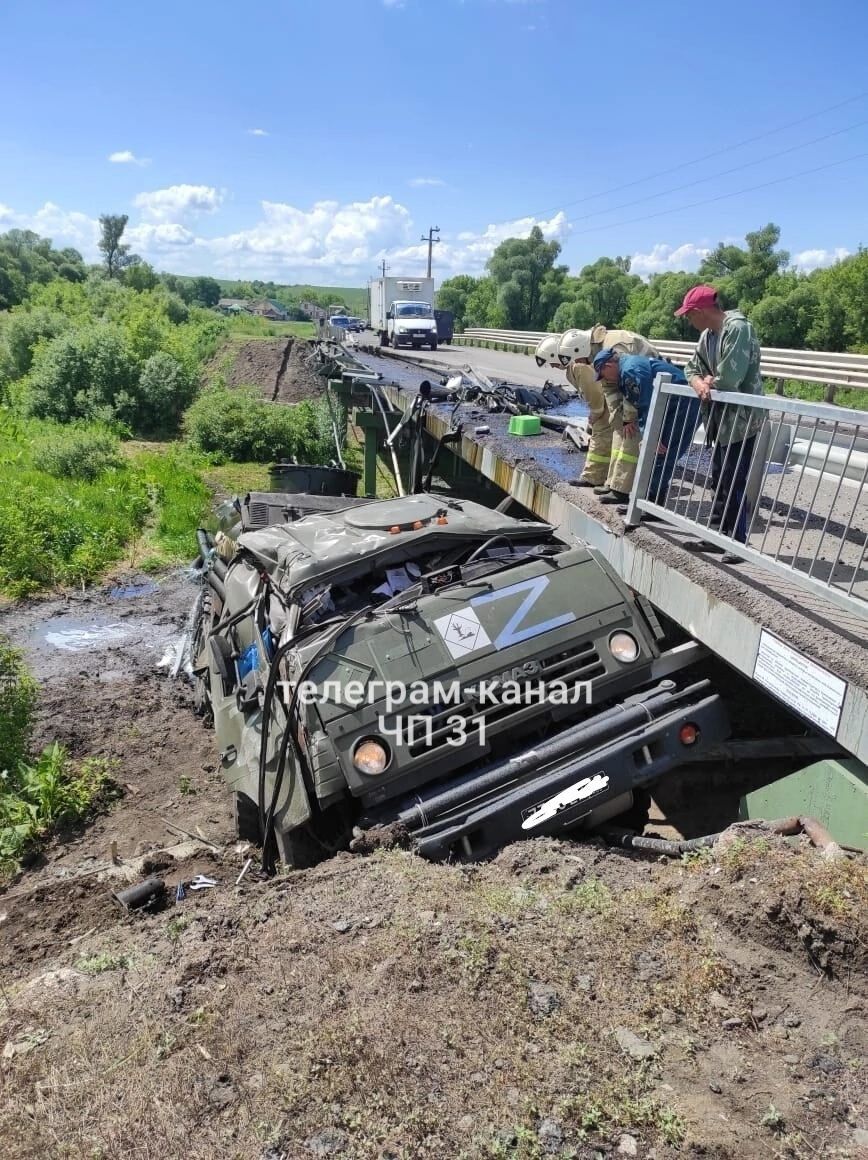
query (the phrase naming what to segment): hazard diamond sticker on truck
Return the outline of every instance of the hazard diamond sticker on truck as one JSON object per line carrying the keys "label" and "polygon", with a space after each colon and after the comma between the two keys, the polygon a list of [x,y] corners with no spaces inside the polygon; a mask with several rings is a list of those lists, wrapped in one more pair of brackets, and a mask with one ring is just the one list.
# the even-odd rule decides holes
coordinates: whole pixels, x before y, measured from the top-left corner
{"label": "hazard diamond sticker on truck", "polygon": [[452,657],[459,658],[491,645],[491,641],[475,612],[468,606],[457,611],[435,619],[434,624],[444,641]]}

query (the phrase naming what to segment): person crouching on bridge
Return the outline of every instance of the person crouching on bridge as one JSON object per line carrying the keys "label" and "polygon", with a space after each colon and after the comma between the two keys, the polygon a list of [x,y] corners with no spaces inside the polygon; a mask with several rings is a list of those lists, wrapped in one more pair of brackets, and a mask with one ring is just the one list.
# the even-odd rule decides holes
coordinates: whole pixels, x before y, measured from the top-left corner
{"label": "person crouching on bridge", "polygon": [[715,497],[711,523],[719,523],[721,533],[741,543],[747,542],[748,504],[745,495],[756,435],[762,424],[762,413],[745,407],[710,402],[711,391],[763,395],[760,367],[760,345],[754,329],[743,313],[737,310],[724,311],[713,286],[701,285],[689,290],[675,316],[686,316],[690,325],[701,332],[695,351],[684,369],[687,380],[700,399],[706,430],[706,446],[713,446],[712,483]]}
{"label": "person crouching on bridge", "polygon": [[[593,489],[603,503],[626,503],[634,481],[639,452],[639,438],[635,409],[626,400],[616,384],[603,380],[602,388],[590,365],[595,355],[604,349],[613,349],[619,353],[658,357],[658,351],[642,336],[627,330],[609,330],[600,323],[590,330],[569,330],[563,335],[559,352],[561,362],[568,367],[574,363],[587,366],[590,373],[581,379],[583,384],[589,376],[594,378],[595,399],[602,390],[605,418],[601,418],[601,426],[607,427],[610,444],[610,459],[605,481]],[[592,407],[592,426],[597,429]],[[579,388],[584,395],[584,386]]]}
{"label": "person crouching on bridge", "polygon": [[611,423],[602,387],[596,380],[588,358],[561,358],[560,351],[575,345],[575,337],[583,333],[572,329],[561,336],[549,336],[540,343],[535,353],[537,365],[542,366],[551,356],[551,340],[555,339],[554,363],[549,363],[565,371],[567,379],[585,401],[589,410],[589,445],[585,458],[585,465],[579,478],[570,481],[573,486],[590,487],[604,491],[609,491],[606,481],[610,470],[612,438]]}
{"label": "person crouching on bridge", "polygon": [[[611,349],[605,349],[594,356],[593,367],[596,375],[604,381],[615,384],[637,416],[636,422],[639,438],[643,436],[654,393],[656,376],[661,373],[670,375],[672,382],[687,386],[687,381],[681,369],[668,361],[658,358],[621,354]],[[669,486],[677,461],[688,451],[699,422],[699,400],[672,396],[667,401],[647,495],[652,503],[665,506]]]}

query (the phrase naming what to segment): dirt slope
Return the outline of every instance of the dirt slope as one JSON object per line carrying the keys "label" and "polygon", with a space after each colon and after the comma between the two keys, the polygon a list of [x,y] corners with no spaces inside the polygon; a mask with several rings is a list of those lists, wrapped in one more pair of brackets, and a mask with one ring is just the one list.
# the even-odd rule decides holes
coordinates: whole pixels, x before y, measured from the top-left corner
{"label": "dirt slope", "polygon": [[[191,714],[187,693],[155,667],[182,626],[192,589],[181,573],[163,577],[155,591],[139,584],[44,602],[6,615],[3,627],[28,648],[44,687],[40,735],[117,759],[124,795],[81,833],[67,836],[0,894],[0,1129],[4,1157],[290,1160],[319,1156],[448,1160],[494,1157],[861,1157],[868,1127],[861,1104],[868,1052],[865,860],[829,865],[810,849],[738,841],[725,853],[681,863],[647,861],[595,845],[542,839],[510,847],[487,866],[432,866],[399,849],[338,858],[311,870],[260,881],[254,863],[239,886],[233,885],[249,854],[232,839],[228,794],[214,767],[213,735]],[[124,912],[111,892],[152,871],[169,885],[168,904],[159,913]],[[76,651],[62,648],[81,629],[113,629],[110,646]],[[175,885],[201,871],[219,880],[219,886],[175,901]],[[109,862],[111,840],[118,842],[119,866]]]}
{"label": "dirt slope", "polygon": [[221,377],[229,387],[253,386],[259,388],[267,399],[288,403],[294,403],[318,397],[323,392],[325,380],[316,371],[316,349],[314,343],[291,337],[287,339],[256,339],[231,343],[218,354],[206,374],[206,378]]}

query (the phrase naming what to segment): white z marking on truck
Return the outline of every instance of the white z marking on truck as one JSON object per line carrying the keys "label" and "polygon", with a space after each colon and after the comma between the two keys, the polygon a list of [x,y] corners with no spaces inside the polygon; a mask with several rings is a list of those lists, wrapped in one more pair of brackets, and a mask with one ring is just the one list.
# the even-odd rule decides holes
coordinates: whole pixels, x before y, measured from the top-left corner
{"label": "white z marking on truck", "polygon": [[502,630],[493,641],[494,647],[499,650],[512,646],[575,620],[575,613],[567,612],[559,616],[520,627],[527,618],[532,608],[549,584],[549,577],[541,575],[475,598],[470,602],[473,607],[498,601],[526,590],[527,594]]}
{"label": "white z marking on truck", "polygon": [[609,775],[599,774],[589,778],[586,778],[561,792],[551,799],[532,808],[522,823],[522,830],[529,830],[556,816],[560,812],[603,791],[609,784]]}

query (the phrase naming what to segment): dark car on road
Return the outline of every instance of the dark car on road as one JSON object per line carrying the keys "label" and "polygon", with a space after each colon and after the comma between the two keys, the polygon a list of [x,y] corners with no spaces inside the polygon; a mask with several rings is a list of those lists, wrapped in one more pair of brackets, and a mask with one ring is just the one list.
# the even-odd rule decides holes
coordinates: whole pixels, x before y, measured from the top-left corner
{"label": "dark car on road", "polygon": [[438,341],[442,343],[450,344],[453,340],[454,326],[454,319],[453,312],[446,310],[434,310],[434,316],[437,323]]}

